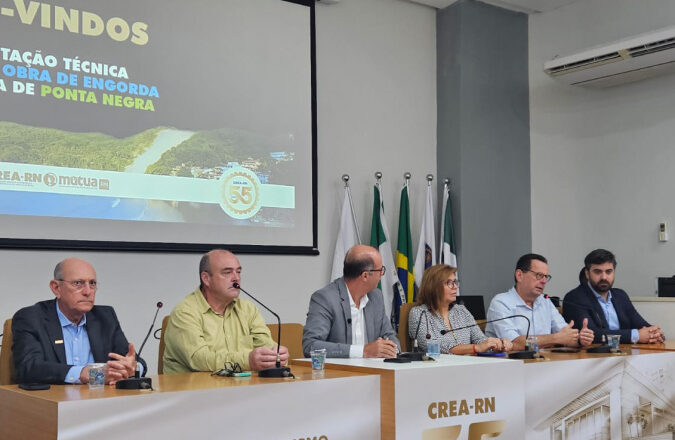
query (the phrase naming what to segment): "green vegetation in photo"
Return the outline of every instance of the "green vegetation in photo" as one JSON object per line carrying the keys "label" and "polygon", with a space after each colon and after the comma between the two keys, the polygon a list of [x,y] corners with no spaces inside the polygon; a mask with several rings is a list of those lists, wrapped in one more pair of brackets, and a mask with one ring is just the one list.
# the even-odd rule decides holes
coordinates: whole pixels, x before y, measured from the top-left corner
{"label": "green vegetation in photo", "polygon": [[269,157],[269,153],[275,150],[273,144],[267,137],[240,130],[224,128],[215,130],[198,132],[188,139],[164,153],[159,160],[147,168],[146,173],[151,174],[168,175],[188,177],[193,176],[192,169],[197,168],[202,170],[225,166],[230,162],[242,163],[252,159],[256,161],[257,171],[268,171],[274,162]]}
{"label": "green vegetation in photo", "polygon": [[132,136],[124,138],[118,138],[100,133],[76,133],[50,128],[34,127],[8,122],[0,121],[0,162],[6,162],[113,171],[122,171],[152,144],[158,134],[164,127],[152,128]]}

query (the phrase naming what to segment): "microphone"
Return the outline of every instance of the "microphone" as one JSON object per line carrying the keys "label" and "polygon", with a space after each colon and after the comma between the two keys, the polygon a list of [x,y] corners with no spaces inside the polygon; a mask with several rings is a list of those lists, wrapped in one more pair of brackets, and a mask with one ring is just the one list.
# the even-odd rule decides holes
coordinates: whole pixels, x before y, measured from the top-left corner
{"label": "microphone", "polygon": [[418,351],[418,344],[417,337],[419,333],[419,329],[421,324],[421,320],[422,316],[424,316],[426,323],[426,333],[425,338],[427,339],[431,339],[431,336],[429,332],[429,325],[426,310],[423,310],[420,315],[416,328],[413,345],[413,351]]}
{"label": "microphone", "polygon": [[140,348],[136,354],[136,361],[143,366],[143,377],[140,377],[140,373],[138,367],[133,378],[124,379],[116,382],[116,389],[152,389],[152,383],[151,378],[146,378],[147,370],[148,370],[146,362],[140,356],[141,353],[154,327],[159,310],[163,307],[163,303],[160,301],[156,303],[157,308],[150,327],[142,343]]}
{"label": "microphone", "polygon": [[[534,359],[536,352],[533,350],[523,350],[519,351],[515,351],[508,353],[508,357],[514,359]],[[487,321],[485,324],[496,322],[517,317],[524,318],[528,324],[525,337],[525,341],[528,338],[530,329],[530,320],[525,315],[519,314],[515,314],[509,316]],[[451,331],[462,330],[480,325],[478,323],[474,323],[469,325],[456,328],[449,330],[444,329],[440,331],[441,335],[445,335]]]}
{"label": "microphone", "polygon": [[415,335],[413,339],[413,346],[411,352],[407,352],[399,353],[397,357],[404,359],[408,359],[411,361],[423,361],[426,357],[426,353],[419,351],[419,348],[417,339],[423,315],[426,321],[426,327],[427,331],[426,336],[425,334],[426,339],[431,339],[431,335],[429,333],[429,326],[427,314],[426,310],[422,310],[417,323],[416,328]]}
{"label": "microphone", "polygon": [[238,282],[233,282],[232,286],[235,288],[240,290],[277,318],[278,324],[277,354],[275,367],[264,369],[258,372],[258,377],[273,378],[293,377],[289,367],[281,367],[280,355],[281,327],[281,323],[279,315],[270,309],[251,294],[242,288]]}
{"label": "microphone", "polygon": [[[602,319],[601,319],[596,310],[594,310],[592,306],[577,304],[573,302],[563,299],[563,307],[570,305],[582,310],[586,311],[590,311],[593,319],[599,323],[599,329],[602,337],[601,340],[601,345],[593,347],[586,348],[586,353],[611,353],[611,349],[607,343],[607,334],[604,328]],[[545,298],[548,299],[548,295],[545,295]]]}
{"label": "microphone", "polygon": [[[163,307],[163,303],[160,301],[156,303],[157,308],[154,317],[149,330],[144,339],[139,350],[138,351],[136,355],[137,359],[140,359],[142,364],[146,367],[145,363],[140,356],[141,353],[149,337],[156,322],[156,319],[158,315],[159,310]],[[147,368],[145,368],[143,376],[145,376],[146,371],[147,373]]]}

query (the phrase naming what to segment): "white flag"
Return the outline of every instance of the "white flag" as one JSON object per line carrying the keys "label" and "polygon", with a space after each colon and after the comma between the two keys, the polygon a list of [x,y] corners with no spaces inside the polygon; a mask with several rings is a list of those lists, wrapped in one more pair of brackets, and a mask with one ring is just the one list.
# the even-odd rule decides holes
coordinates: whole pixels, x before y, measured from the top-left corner
{"label": "white flag", "polygon": [[345,185],[344,192],[344,197],[342,206],[340,224],[335,246],[331,276],[331,281],[343,276],[343,266],[346,253],[351,247],[359,243],[359,239],[357,235],[356,226],[354,222],[354,216],[350,202],[349,191],[349,187]]}
{"label": "white flag", "polygon": [[436,264],[436,257],[434,223],[433,201],[431,185],[427,185],[427,189],[426,200],[418,247],[414,267],[415,283],[419,289],[422,279],[425,269]]}
{"label": "white flag", "polygon": [[447,183],[445,183],[443,193],[442,214],[440,240],[440,251],[439,262],[453,267],[457,267],[457,258],[455,248],[453,226],[452,217],[451,202],[449,199],[449,189]]}

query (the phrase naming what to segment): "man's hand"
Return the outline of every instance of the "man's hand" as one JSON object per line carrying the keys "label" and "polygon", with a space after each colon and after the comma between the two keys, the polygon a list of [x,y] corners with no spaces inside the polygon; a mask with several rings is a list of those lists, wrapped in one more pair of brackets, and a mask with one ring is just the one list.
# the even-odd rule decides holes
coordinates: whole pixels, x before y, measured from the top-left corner
{"label": "man's hand", "polygon": [[378,339],[364,346],[363,355],[364,358],[392,358],[397,356],[398,350],[396,343],[388,339],[377,338]]}
{"label": "man's hand", "polygon": [[578,330],[573,328],[574,322],[572,319],[568,325],[555,334],[556,337],[555,340],[556,343],[561,344],[568,346],[575,346],[578,344],[579,332]]}
{"label": "man's hand", "polygon": [[86,384],[89,383],[89,367],[87,366],[83,367],[80,374],[80,381],[82,384]]}
{"label": "man's hand", "polygon": [[283,346],[279,346],[279,352],[281,364],[283,366],[287,365],[289,357],[289,353],[287,347]]}
{"label": "man's hand", "polygon": [[506,338],[501,338],[502,344],[502,351],[507,352],[513,350],[513,345],[512,341],[511,341]]}
{"label": "man's hand", "polygon": [[[276,360],[277,354],[276,350],[268,347],[257,347],[250,352],[249,357],[249,365],[252,371],[259,371],[268,368],[272,368],[276,366]],[[288,350],[281,345],[280,352],[285,351],[285,355],[282,356],[282,361],[288,361]]]}
{"label": "man's hand", "polygon": [[650,327],[643,327],[638,330],[639,339],[638,337],[638,343],[650,343],[651,335]]}
{"label": "man's hand", "polygon": [[665,335],[662,330],[659,326],[654,325],[654,326],[649,327],[652,329],[652,336],[655,341],[653,342],[656,343],[663,343],[665,340]]}
{"label": "man's hand", "polygon": [[106,383],[111,385],[116,383],[117,381],[135,376],[136,364],[136,356],[135,349],[132,343],[129,343],[128,349],[128,353],[124,356],[112,352],[107,355],[112,359],[107,362],[107,366]]}
{"label": "man's hand", "polygon": [[660,327],[654,325],[649,327],[644,327],[638,330],[639,337],[638,342],[641,343],[660,343],[664,341],[665,337]]}
{"label": "man's hand", "polygon": [[582,328],[579,332],[578,341],[581,346],[588,346],[592,344],[594,339],[594,331],[588,328],[588,318],[584,318]]}

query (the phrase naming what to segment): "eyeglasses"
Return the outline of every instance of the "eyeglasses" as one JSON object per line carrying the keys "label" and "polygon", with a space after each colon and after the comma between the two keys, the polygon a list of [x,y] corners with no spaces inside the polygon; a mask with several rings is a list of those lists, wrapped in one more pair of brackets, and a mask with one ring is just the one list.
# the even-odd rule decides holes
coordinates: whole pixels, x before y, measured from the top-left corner
{"label": "eyeglasses", "polygon": [[534,272],[530,270],[524,270],[523,273],[528,272],[534,273],[533,274],[537,280],[546,279],[546,283],[550,281],[552,277],[550,274],[546,274],[538,272]]}
{"label": "eyeglasses", "polygon": [[241,364],[229,362],[225,362],[223,369],[216,371],[211,373],[211,375],[226,376],[230,377],[237,373],[242,373],[242,369],[240,365]]}
{"label": "eyeglasses", "polygon": [[387,267],[383,266],[382,267],[378,269],[374,269],[366,270],[366,272],[380,272],[381,276],[383,276],[386,272],[386,268]]}
{"label": "eyeglasses", "polygon": [[98,286],[98,282],[95,280],[75,280],[71,281],[60,279],[58,281],[67,283],[74,287],[76,290],[80,290],[84,289],[85,285],[88,285],[92,290],[96,290]]}
{"label": "eyeglasses", "polygon": [[455,287],[455,288],[459,287],[460,283],[460,281],[458,280],[448,280],[444,283],[448,288],[452,288]]}

